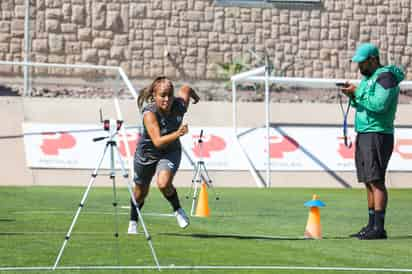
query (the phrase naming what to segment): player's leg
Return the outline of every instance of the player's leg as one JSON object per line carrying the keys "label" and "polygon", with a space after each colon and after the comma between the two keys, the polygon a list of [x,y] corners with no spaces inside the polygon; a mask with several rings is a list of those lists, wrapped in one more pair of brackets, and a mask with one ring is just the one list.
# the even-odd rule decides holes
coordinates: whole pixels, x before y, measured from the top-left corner
{"label": "player's leg", "polygon": [[177,191],[173,185],[173,181],[175,173],[176,173],[180,163],[181,155],[180,151],[178,151],[167,155],[158,162],[157,169],[157,183],[159,188],[163,195],[169,202],[172,207],[177,220],[180,227],[184,228],[189,225],[189,219],[181,206]]}
{"label": "player's leg", "polygon": [[374,193],[375,209],[375,226],[377,230],[383,231],[384,229],[384,222],[386,207],[388,199],[388,195],[386,187],[384,183],[382,182],[378,182],[374,184],[373,183],[372,188]]}
{"label": "player's leg", "polygon": [[387,235],[384,227],[385,221],[386,208],[388,199],[388,193],[385,184],[385,177],[387,166],[393,150],[393,134],[386,134],[376,133],[372,135],[371,142],[373,149],[371,155],[369,167],[369,172],[368,176],[373,194],[374,216],[374,225],[373,230],[370,230],[360,238],[364,239],[386,239]]}
{"label": "player's leg", "polygon": [[[156,164],[148,165],[142,165],[135,162],[134,167],[135,172],[134,177],[134,185],[133,194],[136,202],[138,206],[139,210],[141,210],[144,204],[144,200],[148,194],[150,187],[150,183],[155,172]],[[135,206],[132,199],[130,197],[130,218],[128,230],[128,234],[137,234],[138,214]]]}
{"label": "player's leg", "polygon": [[367,144],[368,143],[367,138],[369,137],[365,134],[359,133],[356,138],[355,147],[355,162],[357,178],[359,183],[364,183],[366,191],[367,198],[368,212],[369,220],[367,225],[363,226],[359,231],[350,235],[350,237],[354,237],[358,238],[362,235],[366,233],[367,230],[373,228],[374,216],[373,196],[373,192],[371,186],[367,183],[365,183],[367,179],[367,173],[365,163],[368,156],[367,155],[369,152]]}

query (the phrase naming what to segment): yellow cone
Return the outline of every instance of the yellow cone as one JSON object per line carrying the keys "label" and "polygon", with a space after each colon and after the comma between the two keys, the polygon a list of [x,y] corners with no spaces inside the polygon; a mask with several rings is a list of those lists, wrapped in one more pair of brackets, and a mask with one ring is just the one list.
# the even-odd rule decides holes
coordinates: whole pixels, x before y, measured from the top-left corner
{"label": "yellow cone", "polygon": [[208,204],[208,198],[207,187],[205,182],[203,182],[201,186],[201,190],[199,194],[199,198],[196,210],[195,216],[200,217],[208,217],[210,216],[210,212]]}

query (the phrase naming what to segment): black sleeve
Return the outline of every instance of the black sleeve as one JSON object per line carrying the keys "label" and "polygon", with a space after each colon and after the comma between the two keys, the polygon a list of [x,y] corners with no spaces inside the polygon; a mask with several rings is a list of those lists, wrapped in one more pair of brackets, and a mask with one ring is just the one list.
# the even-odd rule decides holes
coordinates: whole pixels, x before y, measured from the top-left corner
{"label": "black sleeve", "polygon": [[179,114],[183,114],[186,113],[187,109],[185,104],[182,98],[178,97],[175,97],[174,103],[174,107],[175,111]]}
{"label": "black sleeve", "polygon": [[380,74],[377,79],[377,83],[378,83],[385,89],[393,88],[397,86],[398,84],[398,83],[394,75],[390,72],[384,72]]}
{"label": "black sleeve", "polygon": [[155,104],[152,103],[150,104],[145,105],[141,111],[142,115],[143,114],[146,112],[154,112],[155,114],[156,110]]}

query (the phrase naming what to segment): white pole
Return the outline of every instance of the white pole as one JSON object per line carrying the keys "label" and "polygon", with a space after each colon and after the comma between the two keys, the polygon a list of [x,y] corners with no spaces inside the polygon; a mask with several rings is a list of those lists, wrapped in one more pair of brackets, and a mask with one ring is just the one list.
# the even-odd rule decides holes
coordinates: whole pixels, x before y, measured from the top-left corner
{"label": "white pole", "polygon": [[113,66],[92,65],[86,64],[69,64],[49,63],[42,63],[32,62],[24,63],[26,62],[6,61],[0,60],[0,65],[18,65],[25,66],[25,65],[29,66],[48,67],[69,68],[80,68],[97,69],[110,70],[114,70],[119,71],[119,67]]}
{"label": "white pole", "polygon": [[236,137],[237,139],[237,116],[236,99],[236,82],[234,81],[232,81],[232,113],[233,129]]}
{"label": "white pole", "polygon": [[[122,141],[124,142],[126,153],[126,161],[128,165],[129,175],[130,173],[133,177],[134,172],[134,168],[132,154],[129,144],[127,134],[124,124],[123,126],[121,126],[120,131],[122,135]],[[119,100],[117,96],[115,96],[114,99],[114,104],[117,115],[117,119],[123,121],[125,125],[125,121],[124,122],[123,117],[120,107]]]}
{"label": "white pole", "polygon": [[137,99],[138,95],[132,84],[124,71],[120,66],[118,69],[118,73],[119,72],[121,78],[122,78],[135,100]]}
{"label": "white pole", "polygon": [[[24,33],[24,62],[27,64],[30,60],[29,56],[30,54],[30,0],[26,0],[25,3],[25,12]],[[29,66],[25,65],[24,68],[24,95],[26,96],[30,95],[31,91],[31,88],[29,84],[30,81],[29,76]]]}
{"label": "white pole", "polygon": [[266,118],[266,134],[267,142],[266,146],[267,154],[267,158],[266,177],[266,185],[269,189],[271,186],[271,182],[270,173],[271,169],[270,152],[270,105],[269,84],[269,65],[267,62],[265,72],[265,98]]}
{"label": "white pole", "polygon": [[[354,79],[330,79],[314,78],[292,77],[277,77],[271,76],[269,78],[269,82],[279,84],[283,86],[304,87],[308,88],[329,89],[336,89],[336,82],[345,82],[347,81],[357,85],[360,83],[360,80]],[[246,81],[253,82],[264,82],[265,76],[252,76],[245,79],[239,79],[238,82]],[[400,84],[402,85],[405,81]]]}
{"label": "white pole", "polygon": [[258,175],[250,159],[247,155],[247,154],[244,150],[238,138],[237,131],[237,114],[236,93],[236,80],[232,79],[231,78],[232,84],[232,113],[233,125],[234,137],[235,141],[243,156],[248,166],[250,172],[258,187],[265,187],[264,183]]}
{"label": "white pole", "polygon": [[246,79],[249,77],[256,76],[254,75],[259,75],[263,74],[265,70],[265,66],[264,66],[248,71],[237,74],[231,77],[231,81],[236,81],[244,79]]}

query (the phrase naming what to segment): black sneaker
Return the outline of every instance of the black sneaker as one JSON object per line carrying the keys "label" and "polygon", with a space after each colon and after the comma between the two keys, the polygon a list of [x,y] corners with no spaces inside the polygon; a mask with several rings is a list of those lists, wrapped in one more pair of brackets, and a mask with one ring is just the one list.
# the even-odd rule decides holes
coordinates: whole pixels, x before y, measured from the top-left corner
{"label": "black sneaker", "polygon": [[373,228],[371,228],[367,226],[366,226],[362,228],[359,232],[352,234],[349,235],[349,237],[355,238],[359,238],[363,236],[366,232],[372,229]]}
{"label": "black sneaker", "polygon": [[358,238],[361,240],[370,240],[383,239],[387,239],[387,234],[385,230],[378,230],[374,228],[367,231],[367,232]]}

